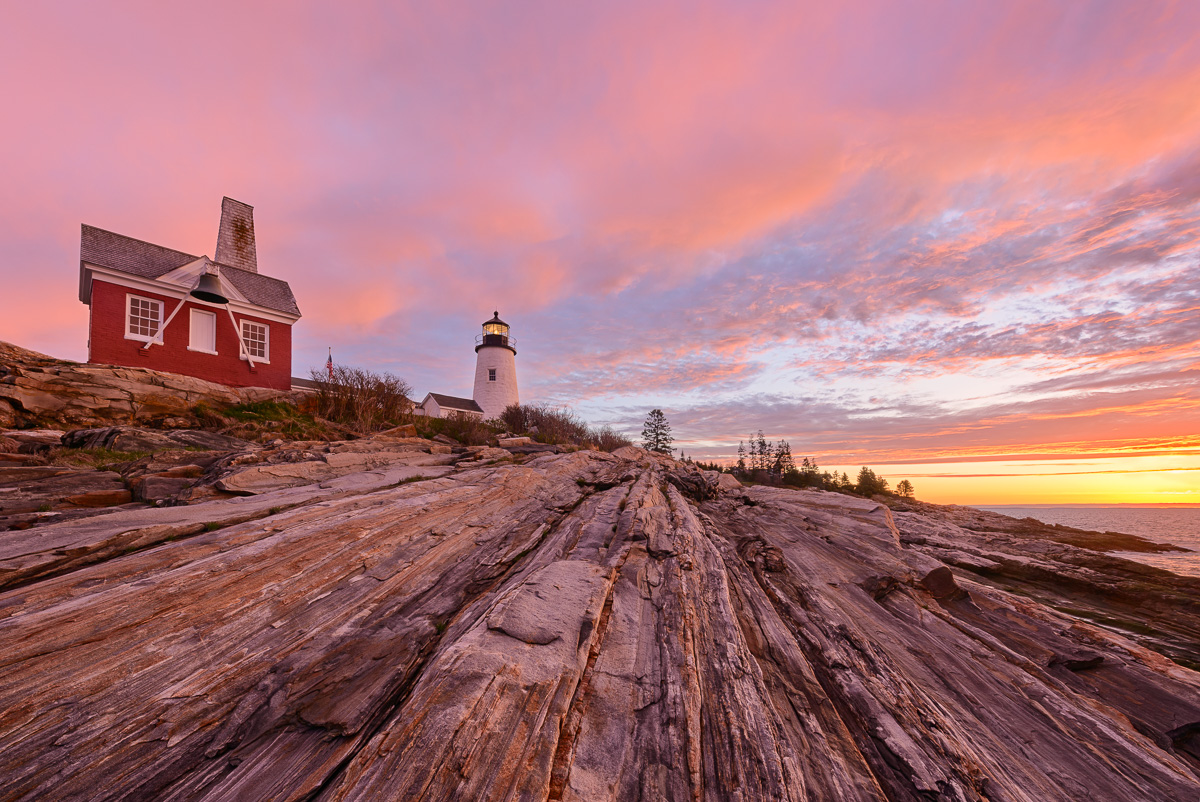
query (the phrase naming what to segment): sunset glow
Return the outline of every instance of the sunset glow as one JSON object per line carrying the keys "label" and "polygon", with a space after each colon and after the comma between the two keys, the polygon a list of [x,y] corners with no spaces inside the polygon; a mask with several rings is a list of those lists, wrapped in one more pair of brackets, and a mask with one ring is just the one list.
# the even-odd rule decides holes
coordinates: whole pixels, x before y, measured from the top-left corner
{"label": "sunset glow", "polygon": [[303,10],[290,4],[20,4],[7,9],[0,75],[7,92],[0,205],[0,339],[65,358],[86,358],[87,310],[76,298],[80,223],[211,257],[222,195],[254,205],[261,269],[290,282],[304,316],[294,330],[294,376],[334,359],[402,375],[415,389],[469,395],[478,325],[497,309],[520,343],[521,399],[568,405],[588,420],[637,435],[649,409],[663,408],[686,455],[728,461],[752,431],[789,441],[794,453],[850,473],[867,464],[894,483],[907,477],[926,501],[962,503],[1200,503],[1200,4],[1190,3],[943,3],[421,3]]}

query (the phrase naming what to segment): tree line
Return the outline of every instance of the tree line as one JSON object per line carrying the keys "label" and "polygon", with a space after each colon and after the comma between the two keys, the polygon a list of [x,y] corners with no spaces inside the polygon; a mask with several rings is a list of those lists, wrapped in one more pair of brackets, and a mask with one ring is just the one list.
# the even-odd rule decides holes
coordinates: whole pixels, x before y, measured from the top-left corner
{"label": "tree line", "polygon": [[878,475],[869,467],[863,465],[854,481],[845,473],[822,471],[813,457],[804,455],[797,464],[788,442],[782,439],[777,442],[768,441],[761,430],[749,437],[749,447],[745,441],[739,441],[737,462],[731,466],[714,463],[694,462],[689,458],[683,458],[703,469],[731,473],[740,480],[766,484],[777,484],[801,488],[810,488],[863,496],[867,497],[892,494],[908,498],[913,497],[915,492],[912,483],[906,479],[899,482],[893,491],[884,477]]}

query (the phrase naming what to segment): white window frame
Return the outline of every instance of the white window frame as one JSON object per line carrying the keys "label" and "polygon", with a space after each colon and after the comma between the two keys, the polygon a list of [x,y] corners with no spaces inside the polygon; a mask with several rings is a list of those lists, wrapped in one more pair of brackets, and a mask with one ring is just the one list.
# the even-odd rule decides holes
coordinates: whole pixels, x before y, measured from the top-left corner
{"label": "white window frame", "polygon": [[[240,335],[242,338],[244,351],[239,355],[242,360],[250,359],[256,364],[270,364],[270,328],[269,324],[243,318],[239,320]],[[263,348],[264,354],[261,358],[250,353],[250,341],[245,334],[247,325],[260,326],[264,331]]]}
{"label": "white window frame", "polygon": [[[187,350],[202,353],[213,355],[218,355],[216,348],[217,317],[215,313],[207,310],[192,308],[189,313],[189,337]],[[213,345],[212,350],[202,348],[194,347],[192,343],[192,334],[195,317],[197,314],[206,315],[212,317]]]}
{"label": "white window frame", "polygon": [[[125,339],[142,342],[161,343],[164,325],[164,303],[160,300],[137,295],[127,292],[126,309],[124,323]],[[148,336],[131,331],[132,324],[130,319],[133,315],[133,305],[135,300],[153,305],[158,309],[158,326],[155,334]]]}

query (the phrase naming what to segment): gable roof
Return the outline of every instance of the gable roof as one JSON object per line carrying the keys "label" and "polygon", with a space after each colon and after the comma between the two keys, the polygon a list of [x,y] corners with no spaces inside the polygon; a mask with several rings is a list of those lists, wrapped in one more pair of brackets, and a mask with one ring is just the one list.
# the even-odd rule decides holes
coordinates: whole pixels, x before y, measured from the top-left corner
{"label": "gable roof", "polygon": [[[86,263],[149,279],[156,279],[200,257],[83,224],[81,229],[80,264]],[[254,272],[214,262],[219,266],[221,278],[228,281],[252,304],[296,316],[301,314],[295,299],[287,282]]]}
{"label": "gable roof", "polygon": [[474,400],[434,393],[428,393],[427,398],[431,398],[442,408],[457,410],[483,413],[482,409]]}
{"label": "gable roof", "polygon": [[156,278],[187,263],[195,261],[198,257],[83,224],[81,228],[80,261],[148,278]]}

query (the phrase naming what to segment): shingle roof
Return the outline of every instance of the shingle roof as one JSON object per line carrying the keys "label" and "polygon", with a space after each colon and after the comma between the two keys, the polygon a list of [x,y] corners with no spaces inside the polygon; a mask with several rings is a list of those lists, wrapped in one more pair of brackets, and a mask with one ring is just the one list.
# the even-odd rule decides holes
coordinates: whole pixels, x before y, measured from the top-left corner
{"label": "shingle roof", "polygon": [[221,265],[221,276],[230,281],[251,303],[291,314],[300,315],[300,310],[287,282],[260,274],[224,265]]}
{"label": "shingle roof", "polygon": [[[156,279],[200,257],[146,242],[84,224],[81,231],[80,262],[111,269],[145,278]],[[300,310],[287,282],[227,265],[219,265],[221,277],[229,281],[250,303],[289,314],[300,315]]]}
{"label": "shingle roof", "polygon": [[84,224],[81,231],[80,261],[148,278],[156,278],[193,261],[199,257],[107,231]]}
{"label": "shingle roof", "polygon": [[440,407],[457,410],[478,412],[483,413],[482,409],[474,400],[433,393],[428,394]]}

